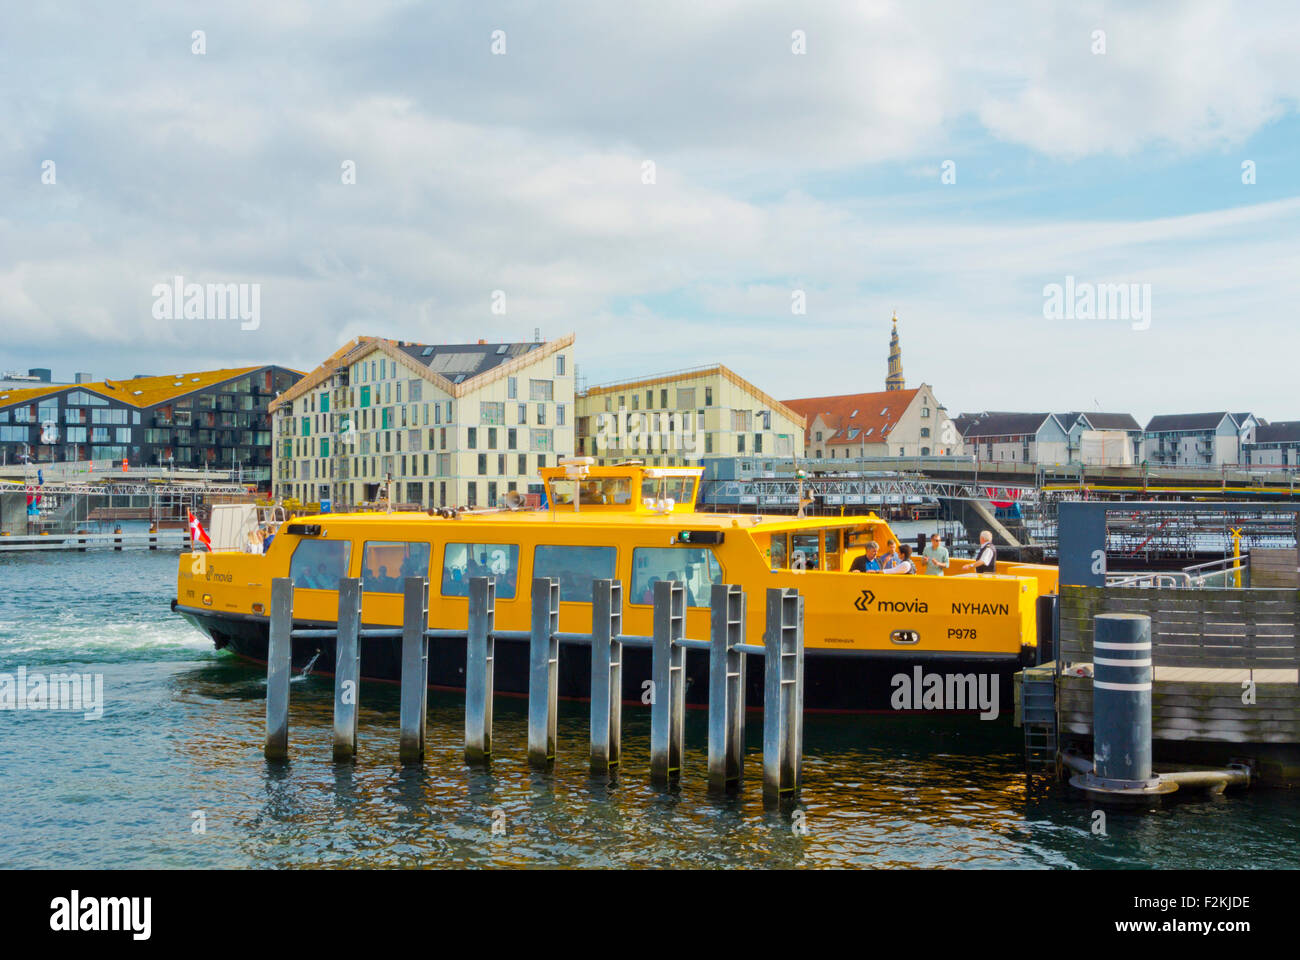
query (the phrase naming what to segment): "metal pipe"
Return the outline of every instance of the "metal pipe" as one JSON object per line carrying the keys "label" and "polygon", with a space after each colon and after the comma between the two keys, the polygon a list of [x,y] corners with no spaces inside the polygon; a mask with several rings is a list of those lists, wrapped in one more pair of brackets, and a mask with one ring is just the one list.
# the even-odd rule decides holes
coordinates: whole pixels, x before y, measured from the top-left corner
{"label": "metal pipe", "polygon": [[339,582],[335,678],[333,740],[333,758],[337,761],[351,759],[356,755],[358,726],[360,663],[358,635],[361,619],[362,582],[357,578],[341,578]]}
{"label": "metal pipe", "polygon": [[746,596],[739,585],[717,584],[712,586],[711,607],[712,637],[710,647],[708,717],[708,784],[712,791],[724,791],[732,784],[739,784],[743,779],[745,713],[744,707],[746,655],[736,649],[745,632]]}
{"label": "metal pipe", "polygon": [[492,577],[473,577],[469,583],[468,630],[466,644],[465,690],[465,758],[469,763],[485,762],[492,754],[492,736],[494,699],[495,609],[495,583]]}
{"label": "metal pipe", "polygon": [[769,588],[767,592],[767,616],[765,636],[765,672],[763,780],[765,799],[777,799],[784,793],[798,792],[801,776],[803,697],[803,599],[794,588]]}
{"label": "metal pipe", "polygon": [[273,761],[288,760],[288,716],[289,684],[291,669],[291,639],[294,582],[288,578],[274,578],[272,582],[270,627],[268,644],[265,759]]}
{"label": "metal pipe", "polygon": [[675,642],[684,637],[685,605],[684,583],[665,580],[655,583],[653,597],[654,644],[652,649],[651,690],[651,780],[658,785],[666,785],[679,776],[683,751],[685,665],[685,649]]}
{"label": "metal pipe", "polygon": [[403,629],[401,651],[400,702],[399,717],[399,760],[404,763],[423,763],[425,752],[427,721],[428,641],[425,635],[428,618],[428,581],[421,577],[409,577],[404,580],[403,603]]}
{"label": "metal pipe", "polygon": [[558,623],[559,579],[539,577],[533,580],[528,707],[528,758],[531,765],[546,767],[554,757],[557,734],[558,688]]}
{"label": "metal pipe", "polygon": [[593,584],[593,634],[591,639],[590,740],[590,760],[592,773],[604,774],[619,765],[621,757],[622,657],[622,644],[619,639],[622,627],[622,586],[620,581],[608,579],[594,579]]}

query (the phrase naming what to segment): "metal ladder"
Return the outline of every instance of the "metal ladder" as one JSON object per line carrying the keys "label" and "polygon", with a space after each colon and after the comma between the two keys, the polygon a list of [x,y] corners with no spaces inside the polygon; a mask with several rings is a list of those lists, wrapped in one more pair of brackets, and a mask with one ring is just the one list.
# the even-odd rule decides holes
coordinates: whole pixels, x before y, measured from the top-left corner
{"label": "metal ladder", "polygon": [[1028,772],[1055,772],[1058,746],[1054,672],[1050,670],[1026,670],[1022,676],[1021,691],[1022,722],[1024,733],[1026,768]]}

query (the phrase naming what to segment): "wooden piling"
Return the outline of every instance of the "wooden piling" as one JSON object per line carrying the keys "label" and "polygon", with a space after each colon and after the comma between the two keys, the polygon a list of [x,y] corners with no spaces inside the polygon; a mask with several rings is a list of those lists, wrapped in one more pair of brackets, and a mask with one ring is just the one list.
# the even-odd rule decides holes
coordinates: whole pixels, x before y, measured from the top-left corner
{"label": "wooden piling", "polygon": [[685,648],[677,643],[684,637],[685,615],[685,588],[681,582],[664,580],[655,583],[653,598],[653,621],[651,727],[651,781],[658,785],[666,785],[680,775],[684,738]]}
{"label": "wooden piling", "polygon": [[618,580],[596,579],[593,583],[593,611],[590,706],[591,769],[593,773],[607,773],[619,764],[621,756],[622,658],[622,643],[619,638],[622,632],[622,585]]}
{"label": "wooden piling", "polygon": [[358,726],[360,669],[361,583],[360,578],[341,578],[339,582],[339,597],[336,640],[333,742],[333,758],[337,761],[353,759],[356,753]]}
{"label": "wooden piling", "polygon": [[538,578],[533,580],[528,709],[528,758],[531,765],[546,767],[554,757],[557,734],[558,694],[558,626],[559,582],[556,578]]}
{"label": "wooden piling", "polygon": [[767,616],[765,634],[765,670],[763,783],[765,798],[778,799],[782,794],[797,792],[801,778],[803,698],[803,599],[794,588],[769,588],[767,592]]}
{"label": "wooden piling", "polygon": [[273,578],[272,583],[267,675],[265,760],[282,761],[288,759],[288,708],[291,665],[293,589],[293,581],[288,578]]}
{"label": "wooden piling", "polygon": [[723,791],[743,781],[743,763],[745,716],[745,654],[735,648],[744,641],[746,600],[744,592],[739,585],[714,584],[711,593],[711,642],[709,650],[708,745],[708,784],[711,791]]}
{"label": "wooden piling", "polygon": [[487,761],[492,752],[495,638],[494,633],[495,591],[494,577],[474,577],[469,580],[469,603],[465,678],[466,700],[465,729],[465,759],[471,763]]}
{"label": "wooden piling", "polygon": [[425,752],[427,716],[428,639],[426,633],[428,621],[428,581],[421,577],[409,577],[404,580],[399,719],[400,728],[399,759],[401,763],[423,763]]}

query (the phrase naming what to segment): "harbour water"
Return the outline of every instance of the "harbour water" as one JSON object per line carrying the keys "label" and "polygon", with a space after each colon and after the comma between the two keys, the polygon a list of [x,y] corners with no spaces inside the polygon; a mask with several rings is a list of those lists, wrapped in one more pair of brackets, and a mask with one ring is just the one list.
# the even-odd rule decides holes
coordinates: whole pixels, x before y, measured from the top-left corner
{"label": "harbour water", "polygon": [[222,653],[169,610],[177,561],[175,552],[0,555],[0,673],[90,673],[103,677],[104,715],[88,720],[81,711],[0,710],[5,777],[0,799],[0,867],[66,868],[507,866],[797,867],[1296,868],[1300,863],[1295,793],[1259,790],[1142,813],[1108,812],[1105,836],[1094,835],[1091,806],[1068,796],[1027,797],[1019,731],[1003,722],[808,716],[805,732],[804,790],[795,809],[765,810],[758,781],[760,717],[751,714],[746,788],[739,797],[718,799],[704,792],[704,715],[688,715],[686,775],[674,792],[651,789],[648,774],[648,713],[632,706],[625,710],[625,768],[614,781],[592,778],[586,765],[587,705],[561,706],[558,761],[551,773],[532,773],[525,762],[525,702],[498,698],[495,732],[498,757],[487,770],[463,763],[463,699],[431,692],[428,761],[422,768],[399,765],[397,690],[377,683],[362,686],[359,755],[354,765],[330,761],[332,680],[308,676],[292,683],[291,763],[275,767],[262,760],[265,670]]}

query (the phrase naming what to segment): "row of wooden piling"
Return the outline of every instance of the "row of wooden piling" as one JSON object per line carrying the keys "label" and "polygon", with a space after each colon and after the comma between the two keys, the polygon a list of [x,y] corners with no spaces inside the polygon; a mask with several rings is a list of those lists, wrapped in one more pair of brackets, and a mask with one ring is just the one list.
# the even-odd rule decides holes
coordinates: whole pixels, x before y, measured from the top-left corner
{"label": "row of wooden piling", "polygon": [[622,665],[625,646],[649,647],[652,652],[650,758],[651,781],[664,786],[680,777],[683,764],[687,650],[705,651],[709,655],[707,776],[710,789],[724,791],[739,786],[744,774],[746,655],[764,657],[763,792],[774,797],[797,791],[801,780],[803,701],[803,599],[794,588],[772,588],[766,592],[766,626],[763,645],[745,643],[746,596],[738,585],[712,586],[710,638],[686,638],[686,592],[680,582],[661,581],[654,584],[652,636],[622,634],[622,582],[605,578],[593,581],[591,634],[562,634],[559,630],[559,582],[551,578],[534,579],[529,631],[496,631],[494,578],[470,578],[467,628],[462,630],[428,628],[429,584],[423,577],[404,580],[402,627],[369,628],[361,624],[361,584],[359,578],[340,579],[337,627],[294,628],[292,579],[278,578],[272,582],[265,755],[268,760],[287,760],[289,683],[293,639],[332,638],[336,644],[333,756],[338,761],[356,756],[361,639],[401,638],[400,758],[403,763],[421,763],[425,758],[429,642],[465,642],[465,760],[479,764],[492,756],[495,646],[499,638],[529,642],[527,756],[532,766],[547,767],[556,757],[560,644],[591,646],[590,765],[593,773],[606,774],[619,767],[622,759]]}

